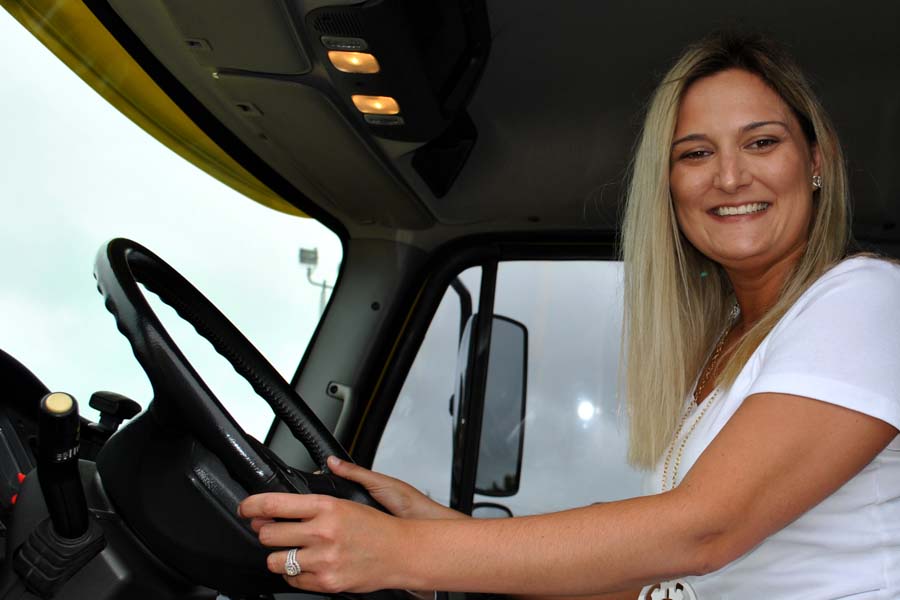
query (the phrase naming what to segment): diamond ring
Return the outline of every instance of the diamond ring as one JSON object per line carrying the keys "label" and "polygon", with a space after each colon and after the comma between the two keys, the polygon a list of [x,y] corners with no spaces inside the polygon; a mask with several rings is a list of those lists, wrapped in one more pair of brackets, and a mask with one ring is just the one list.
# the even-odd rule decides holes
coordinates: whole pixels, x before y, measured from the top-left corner
{"label": "diamond ring", "polygon": [[297,548],[291,548],[288,552],[285,561],[285,574],[291,577],[295,577],[301,573],[301,567],[296,557],[298,550]]}

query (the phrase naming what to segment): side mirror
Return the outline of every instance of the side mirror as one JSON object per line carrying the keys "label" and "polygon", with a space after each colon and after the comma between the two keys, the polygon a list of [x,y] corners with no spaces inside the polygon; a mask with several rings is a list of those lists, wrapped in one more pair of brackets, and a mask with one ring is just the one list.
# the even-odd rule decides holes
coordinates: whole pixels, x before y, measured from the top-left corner
{"label": "side mirror", "polygon": [[[528,332],[524,324],[496,314],[493,319],[477,470],[474,492],[485,496],[504,497],[515,495],[519,488],[523,450],[525,425]],[[460,451],[459,437],[461,412],[457,405],[460,399],[468,398],[466,388],[471,377],[467,370],[472,367],[469,357],[472,352],[472,325],[478,314],[470,316],[461,338],[457,366],[456,389],[452,401],[451,411],[457,418],[454,437],[454,454]]]}

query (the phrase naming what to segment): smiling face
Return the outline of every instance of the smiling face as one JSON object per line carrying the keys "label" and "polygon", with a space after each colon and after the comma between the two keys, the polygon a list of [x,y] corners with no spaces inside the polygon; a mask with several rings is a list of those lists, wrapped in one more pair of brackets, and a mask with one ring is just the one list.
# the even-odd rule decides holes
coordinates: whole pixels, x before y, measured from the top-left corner
{"label": "smiling face", "polygon": [[679,109],[670,162],[670,188],[679,225],[685,236],[699,251],[731,272],[765,270],[777,264],[793,264],[801,255],[807,240],[812,211],[812,176],[819,173],[818,151],[808,143],[790,107],[759,77],[746,71],[731,69],[697,80],[684,92]]}

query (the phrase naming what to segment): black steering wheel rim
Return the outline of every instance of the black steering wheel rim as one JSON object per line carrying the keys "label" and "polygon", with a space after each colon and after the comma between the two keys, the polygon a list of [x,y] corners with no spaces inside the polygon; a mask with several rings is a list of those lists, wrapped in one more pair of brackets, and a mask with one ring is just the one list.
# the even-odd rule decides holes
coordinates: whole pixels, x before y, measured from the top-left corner
{"label": "black steering wheel rim", "polygon": [[[259,448],[225,409],[171,338],[148,303],[138,285],[142,284],[170,306],[216,349],[271,407],[308,451],[320,469],[326,470],[325,461],[330,454],[349,461],[349,455],[296,392],[233,324],[189,282],[150,250],[131,240],[116,237],[99,250],[95,265],[95,278],[108,310],[114,315],[118,329],[128,338],[135,356],[150,380],[154,394],[153,408],[167,425],[185,428],[226,464],[235,478],[250,492],[288,491],[279,479],[280,467]],[[365,503],[377,505],[365,493]]]}

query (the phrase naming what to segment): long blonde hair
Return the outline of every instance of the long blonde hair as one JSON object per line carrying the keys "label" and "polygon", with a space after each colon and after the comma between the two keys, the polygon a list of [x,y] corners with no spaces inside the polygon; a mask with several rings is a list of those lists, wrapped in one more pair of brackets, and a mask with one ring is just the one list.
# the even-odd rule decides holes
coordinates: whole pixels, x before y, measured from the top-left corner
{"label": "long blonde hair", "polygon": [[674,134],[679,104],[685,90],[698,79],[732,68],[744,69],[761,77],[793,110],[809,143],[818,145],[821,161],[822,188],[814,194],[814,209],[807,248],[784,285],[777,303],[743,335],[720,374],[718,384],[730,385],[759,344],[803,292],[826,270],[845,257],[849,241],[849,195],[843,156],[835,130],[798,66],[778,45],[760,35],[715,34],[688,48],[665,76],[651,99],[633,161],[622,229],[622,247],[624,262],[625,319],[623,349],[624,383],[630,421],[630,463],[641,468],[653,468],[674,436],[686,397],[712,345],[723,330],[734,301],[729,280],[721,267],[697,251],[679,232],[669,188],[670,147]]}

